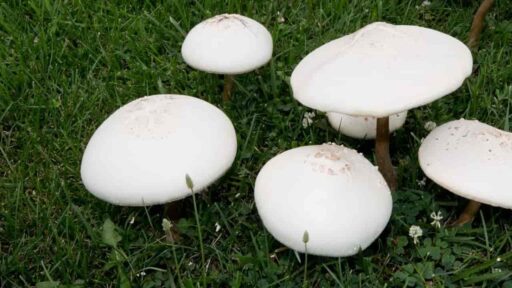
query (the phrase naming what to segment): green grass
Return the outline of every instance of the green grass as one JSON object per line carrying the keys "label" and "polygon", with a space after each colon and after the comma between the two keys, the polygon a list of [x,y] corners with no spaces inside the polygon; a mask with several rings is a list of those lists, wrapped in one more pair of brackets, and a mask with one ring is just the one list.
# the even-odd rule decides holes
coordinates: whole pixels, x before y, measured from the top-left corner
{"label": "green grass", "polygon": [[[306,276],[303,256],[300,264],[292,251],[278,249],[282,246],[262,227],[253,202],[253,183],[261,166],[279,152],[302,145],[334,141],[362,151],[373,161],[371,145],[335,134],[323,117],[317,117],[314,126],[304,130],[301,123],[303,113],[309,110],[294,102],[288,82],[293,68],[308,52],[330,40],[351,32],[370,22],[381,20],[401,24],[416,24],[440,30],[465,41],[477,1],[433,1],[432,5],[417,10],[420,1],[278,1],[207,0],[203,1],[133,1],[139,4],[127,4],[123,1],[8,1],[0,5],[0,287],[34,286],[47,287],[97,287],[127,286],[140,287],[197,287],[207,283],[207,287],[299,287],[305,278],[311,287],[397,287],[414,286],[453,287],[512,287],[512,213],[503,209],[485,207],[471,226],[458,229],[435,229],[430,224],[430,212],[441,210],[446,218],[456,216],[466,202],[429,181],[423,187],[417,184],[423,177],[416,158],[420,139],[429,133],[422,127],[427,120],[441,123],[462,117],[477,119],[503,129],[509,129],[512,118],[512,0],[499,0],[489,15],[479,50],[473,59],[477,70],[458,91],[432,104],[412,111],[403,129],[396,132],[392,145],[395,163],[398,167],[400,188],[394,195],[394,211],[389,225],[375,243],[357,256],[346,258],[309,257]],[[81,184],[79,170],[82,153],[95,128],[118,107],[138,97],[165,92],[197,96],[221,107],[233,121],[239,138],[239,151],[232,169],[197,200],[204,247],[202,256],[191,198],[185,201],[186,217],[177,224],[182,233],[180,241],[166,241],[166,233],[162,228],[162,207],[125,208],[108,205],[89,194]],[[272,61],[258,71],[237,77],[233,101],[224,105],[221,100],[222,77],[193,70],[181,60],[180,49],[185,33],[201,20],[222,12],[236,12],[257,19],[273,33],[275,47]],[[407,232],[411,225],[420,225],[425,233],[419,245],[414,246]],[[278,12],[284,16],[285,23],[278,23]],[[215,233],[216,222],[222,227]]]}

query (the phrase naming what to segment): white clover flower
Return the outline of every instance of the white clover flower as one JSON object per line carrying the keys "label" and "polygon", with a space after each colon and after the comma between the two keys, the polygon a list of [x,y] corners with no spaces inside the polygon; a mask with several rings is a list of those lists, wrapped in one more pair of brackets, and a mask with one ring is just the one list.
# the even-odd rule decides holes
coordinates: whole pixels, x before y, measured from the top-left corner
{"label": "white clover flower", "polygon": [[219,232],[221,228],[221,227],[217,221],[215,224],[215,232]]}
{"label": "white clover flower", "polygon": [[415,8],[417,9],[421,9],[425,7],[427,7],[431,5],[431,2],[427,0],[424,0],[420,5],[416,5]]}
{"label": "white clover flower", "polygon": [[503,271],[499,268],[492,268],[492,273],[500,273]]}
{"label": "white clover flower", "polygon": [[430,218],[434,220],[430,223],[433,227],[434,226],[439,229],[441,227],[441,223],[440,222],[443,218],[442,213],[443,212],[439,211],[436,213],[437,212],[433,212],[430,214]]}
{"label": "white clover flower", "polygon": [[409,236],[413,238],[413,242],[415,245],[419,243],[419,236],[420,238],[423,234],[423,232],[422,230],[419,226],[415,225],[412,225],[409,230]]}
{"label": "white clover flower", "polygon": [[431,131],[437,127],[437,124],[435,122],[431,121],[427,121],[424,125],[424,127],[427,131]]}
{"label": "white clover flower", "polygon": [[303,117],[302,124],[304,128],[306,128],[310,126],[313,122],[313,118],[315,117],[315,112],[306,112]]}
{"label": "white clover flower", "polygon": [[426,184],[426,179],[424,176],[421,180],[417,180],[417,183],[419,187],[424,187]]}
{"label": "white clover flower", "polygon": [[285,22],[285,18],[283,17],[280,11],[278,11],[277,14],[277,22],[279,23],[283,23]]}
{"label": "white clover flower", "polygon": [[146,274],[146,272],[142,271],[141,272],[136,274],[137,277],[144,277]]}

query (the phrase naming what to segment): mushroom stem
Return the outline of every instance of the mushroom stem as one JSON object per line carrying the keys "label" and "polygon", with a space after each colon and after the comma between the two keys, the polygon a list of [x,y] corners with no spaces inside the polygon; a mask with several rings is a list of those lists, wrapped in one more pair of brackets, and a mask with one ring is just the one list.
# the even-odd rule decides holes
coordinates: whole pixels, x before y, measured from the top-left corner
{"label": "mushroom stem", "polygon": [[176,201],[170,202],[165,204],[164,209],[164,215],[173,221],[183,218],[183,212],[184,200],[178,200]]}
{"label": "mushroom stem", "polygon": [[375,147],[376,160],[379,170],[384,177],[391,191],[395,191],[397,187],[397,181],[396,174],[392,165],[389,150],[390,137],[389,132],[389,116],[385,117],[379,118],[377,120],[377,129]]}
{"label": "mushroom stem", "polygon": [[[164,215],[172,222],[177,222],[182,218],[184,218],[184,200],[179,200],[171,202],[165,204],[164,207]],[[170,236],[172,241],[180,241],[181,239],[181,235],[176,225],[172,225],[171,228],[169,237]]]}
{"label": "mushroom stem", "polygon": [[467,223],[469,223],[474,219],[476,214],[479,210],[481,206],[481,203],[473,200],[470,200],[463,212],[459,215],[458,219],[448,225],[451,227],[454,227],[461,226]]}
{"label": "mushroom stem", "polygon": [[477,11],[474,15],[469,35],[468,44],[469,49],[475,49],[478,45],[479,40],[481,32],[483,29],[484,21],[487,14],[491,8],[495,0],[483,0]]}
{"label": "mushroom stem", "polygon": [[223,101],[225,101],[225,102],[230,100],[233,87],[234,80],[234,76],[232,75],[226,75],[228,74],[224,75],[224,82],[223,97]]}
{"label": "mushroom stem", "polygon": [[[495,0],[483,0],[477,11],[474,15],[472,23],[470,30],[468,41],[468,47],[473,50],[478,47],[480,35],[483,29],[484,21],[486,16],[493,5]],[[470,200],[462,214],[459,215],[458,219],[453,222],[449,226],[453,227],[456,226],[461,226],[472,221],[473,220],[481,205],[478,201]]]}

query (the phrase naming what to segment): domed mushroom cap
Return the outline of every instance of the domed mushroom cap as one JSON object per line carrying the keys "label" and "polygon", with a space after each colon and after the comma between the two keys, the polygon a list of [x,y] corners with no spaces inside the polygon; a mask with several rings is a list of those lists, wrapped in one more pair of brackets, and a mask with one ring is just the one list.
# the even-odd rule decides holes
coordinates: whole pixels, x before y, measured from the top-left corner
{"label": "domed mushroom cap", "polygon": [[237,146],[235,130],[231,122],[223,112],[214,106],[197,98],[181,95],[155,95],[137,99],[121,107],[106,119],[94,133],[85,149],[81,166],[81,177],[86,189],[99,198],[113,204],[128,206],[141,206],[159,204],[183,198],[192,194],[186,185],[185,177],[188,173],[194,182],[195,192],[200,191],[220,177],[228,170],[235,158]]}
{"label": "domed mushroom cap", "polygon": [[182,45],[181,53],[186,63],[196,69],[212,73],[233,75],[240,74],[251,71],[265,64],[271,59],[273,47],[272,38],[270,32],[262,25],[258,22],[250,18],[236,14],[222,14],[206,20],[196,25],[187,35]]}
{"label": "domed mushroom cap", "polygon": [[446,34],[434,30],[416,26],[398,25],[377,22],[368,25],[353,33],[327,43],[313,51],[302,60],[292,73],[291,81],[294,97],[305,106],[325,112],[337,112],[352,115],[384,117],[429,103],[456,90],[472,72],[472,56],[470,50],[460,41]]}
{"label": "domed mushroom cap", "polygon": [[[332,127],[341,133],[352,138],[363,139],[375,139],[376,135],[377,118],[372,116],[352,116],[345,114],[333,112],[328,112],[327,115],[328,120]],[[402,127],[406,121],[407,111],[392,115],[389,117],[389,129],[390,133]]]}
{"label": "domed mushroom cap", "polygon": [[392,199],[389,189],[380,173],[368,160],[354,150],[333,144],[305,146],[286,151],[269,160],[258,174],[255,185],[255,202],[260,216],[265,227],[278,241],[295,250],[304,252],[303,233],[308,230],[309,238],[307,249],[309,254],[335,257],[352,255],[370,245],[379,235],[388,223],[392,208]]}
{"label": "domed mushroom cap", "polygon": [[463,197],[494,206],[512,209],[512,194],[510,183],[512,175],[512,134],[480,122],[461,119],[443,124],[432,131],[424,140],[419,150],[419,160],[421,168],[428,177],[441,186],[450,191]]}

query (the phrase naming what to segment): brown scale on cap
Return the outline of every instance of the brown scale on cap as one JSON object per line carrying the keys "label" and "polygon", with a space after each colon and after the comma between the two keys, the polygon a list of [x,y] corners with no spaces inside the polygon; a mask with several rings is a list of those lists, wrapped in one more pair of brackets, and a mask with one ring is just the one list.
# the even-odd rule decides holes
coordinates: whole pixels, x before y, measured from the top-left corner
{"label": "brown scale on cap", "polygon": [[481,138],[485,138],[486,143],[487,142],[491,140],[493,138],[497,140],[502,144],[508,144],[512,143],[512,134],[506,134],[500,131],[492,129],[491,129],[477,133],[477,137]]}
{"label": "brown scale on cap", "polygon": [[180,106],[175,103],[172,103],[173,97],[169,95],[165,95],[158,98],[143,97],[128,104],[121,110],[117,112],[119,117],[121,118],[122,128],[125,133],[138,138],[153,139],[164,139],[171,135],[175,130],[177,126],[175,114],[179,113]]}
{"label": "brown scale on cap", "polygon": [[505,150],[509,149],[512,150],[512,133],[506,133],[492,127],[483,131],[475,132],[471,133],[471,137],[475,138],[483,142],[488,143],[488,152],[491,153],[496,150]]}
{"label": "brown scale on cap", "polygon": [[235,22],[241,23],[244,27],[248,28],[248,25],[244,19],[237,14],[222,14],[214,17],[205,21],[205,23],[210,24],[219,24],[221,23],[226,25],[221,26],[226,29],[230,27],[230,25],[234,23]]}
{"label": "brown scale on cap", "polygon": [[330,144],[325,144],[320,147],[319,151],[318,151],[313,154],[308,155],[305,163],[311,166],[313,171],[323,174],[334,176],[345,174],[350,175],[352,169],[352,165],[345,159],[343,154],[346,148]]}
{"label": "brown scale on cap", "polygon": [[[457,150],[461,141],[466,142],[468,137],[479,143],[486,143],[485,149],[489,154],[485,160],[492,161],[499,160],[492,156],[496,154],[495,152],[499,150],[504,150],[508,149],[512,150],[512,133],[503,132],[491,126],[487,127],[483,130],[479,130],[475,131],[469,127],[450,126],[446,128],[452,132],[448,134],[453,138],[454,145],[450,145],[448,141],[445,144],[445,150],[450,152],[450,149]],[[440,139],[436,137],[435,140],[437,141]]]}

